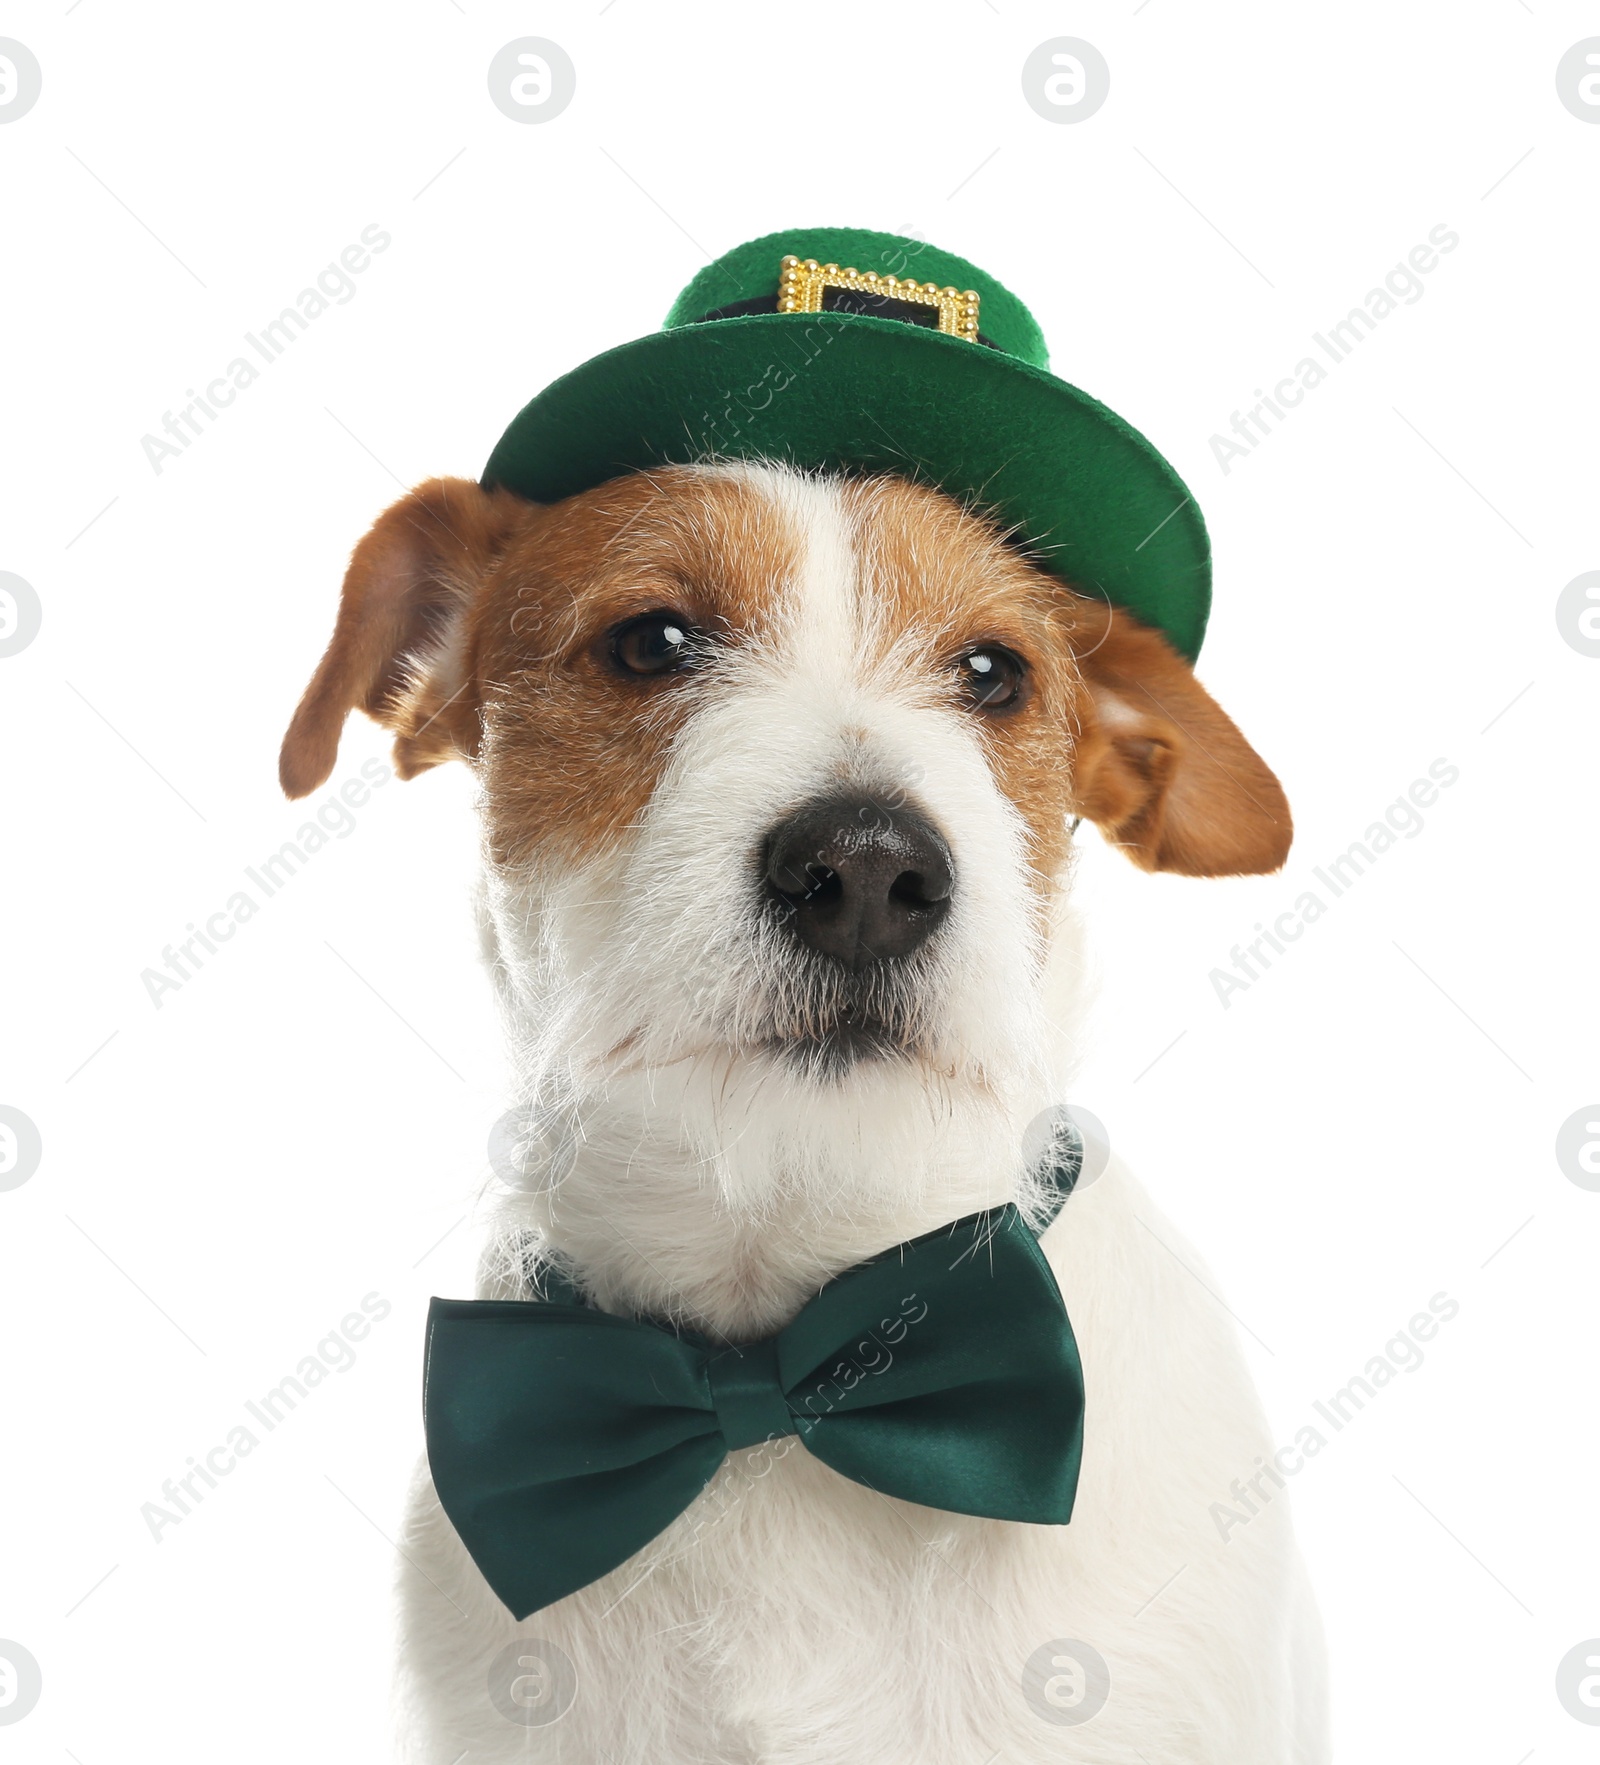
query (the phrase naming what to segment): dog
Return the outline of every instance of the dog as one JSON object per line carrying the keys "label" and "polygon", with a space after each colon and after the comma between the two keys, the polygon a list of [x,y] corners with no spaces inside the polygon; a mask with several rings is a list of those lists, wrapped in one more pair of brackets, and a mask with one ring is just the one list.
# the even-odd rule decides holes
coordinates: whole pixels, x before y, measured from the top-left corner
{"label": "dog", "polygon": [[[1069,889],[1079,817],[1144,870],[1211,876],[1275,870],[1292,829],[1280,784],[1160,632],[1047,574],[979,512],[911,478],[727,461],[635,471],[551,505],[462,479],[429,481],[384,513],[353,554],[332,642],[287,731],[281,780],[298,797],[330,775],[347,712],[360,707],[391,731],[402,778],[456,758],[476,776],[484,834],[483,938],[535,1151],[500,1206],[481,1269],[480,1299],[533,1298],[539,1256],[558,1256],[600,1309],[747,1341],[773,1333],[839,1270],[965,1213],[1031,1197],[1028,1128],[1068,1093],[1081,962]],[[636,1558],[519,1624],[491,1592],[419,1470],[402,1539],[402,1756],[428,1765],[535,1759],[573,1765],[1043,1765],[1315,1765],[1329,1758],[1320,1627],[1281,1497],[1223,1541],[1208,1509],[1273,1449],[1229,1322],[1190,1271],[1198,1261],[1115,1157],[1042,1237],[1081,1346],[1088,1411],[1077,1509],[1065,1527],[980,1519],[900,1502],[845,1478],[802,1450],[732,1455],[699,1500]]]}

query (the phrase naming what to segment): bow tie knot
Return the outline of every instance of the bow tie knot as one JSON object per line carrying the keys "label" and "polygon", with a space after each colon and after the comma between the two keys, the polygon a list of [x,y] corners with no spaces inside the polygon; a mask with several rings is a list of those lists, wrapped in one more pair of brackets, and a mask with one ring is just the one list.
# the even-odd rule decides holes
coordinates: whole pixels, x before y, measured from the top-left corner
{"label": "bow tie knot", "polygon": [[706,1364],[712,1401],[723,1438],[729,1452],[741,1451],[774,1438],[799,1433],[801,1425],[790,1409],[779,1377],[778,1338],[770,1338],[716,1354]]}

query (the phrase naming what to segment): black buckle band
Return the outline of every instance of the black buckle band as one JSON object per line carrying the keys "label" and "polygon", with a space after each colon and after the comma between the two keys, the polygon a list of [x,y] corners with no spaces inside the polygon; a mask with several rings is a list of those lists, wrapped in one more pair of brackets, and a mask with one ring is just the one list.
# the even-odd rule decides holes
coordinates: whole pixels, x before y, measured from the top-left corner
{"label": "black buckle band", "polygon": [[[932,330],[939,330],[937,310],[925,304],[857,290],[829,287],[823,292],[821,311],[842,312],[895,320]],[[725,319],[777,313],[778,297],[774,294],[727,304],[704,314],[689,323],[700,324]],[[999,346],[980,333],[975,340],[986,347],[998,350]]]}

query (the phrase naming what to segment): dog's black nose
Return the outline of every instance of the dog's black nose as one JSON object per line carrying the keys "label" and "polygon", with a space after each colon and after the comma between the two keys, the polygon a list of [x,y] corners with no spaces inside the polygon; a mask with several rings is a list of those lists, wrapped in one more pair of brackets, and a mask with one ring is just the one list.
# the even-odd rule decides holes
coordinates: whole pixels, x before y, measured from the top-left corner
{"label": "dog's black nose", "polygon": [[946,916],[953,884],[953,862],[946,842],[924,814],[904,806],[892,807],[860,794],[839,794],[809,804],[773,829],[765,847],[764,875],[767,891],[782,906],[787,926],[802,943],[855,969],[909,955],[925,942]]}

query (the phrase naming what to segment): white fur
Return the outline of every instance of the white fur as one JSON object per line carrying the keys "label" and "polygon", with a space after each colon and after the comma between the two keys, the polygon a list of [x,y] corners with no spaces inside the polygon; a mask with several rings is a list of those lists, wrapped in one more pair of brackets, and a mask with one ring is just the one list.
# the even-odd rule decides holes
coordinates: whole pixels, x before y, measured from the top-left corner
{"label": "white fur", "polygon": [[[823,1279],[882,1248],[978,1208],[1030,1196],[1022,1147],[1028,1123],[1068,1094],[1071,1016],[1081,966],[1069,910],[1040,938],[1024,881],[1027,829],[994,782],[975,723],[946,708],[904,656],[870,666],[870,548],[834,485],[770,468],[736,468],[800,534],[805,560],[762,642],[715,664],[647,812],[622,848],[580,870],[488,874],[483,926],[537,1144],[527,1185],[506,1196],[479,1294],[525,1297],[519,1252],[532,1238],[572,1260],[606,1308],[681,1319],[739,1340],[780,1328]],[[636,1560],[519,1626],[485,1586],[419,1472],[404,1542],[402,1712],[405,1757],[424,1765],[530,1760],[634,1765],[980,1765],[1043,1760],[1122,1765],[1308,1765],[1326,1760],[1320,1638],[1280,1495],[1224,1544],[1208,1510],[1272,1448],[1229,1322],[1193,1273],[1199,1262],[1115,1161],[1044,1237],[1083,1351],[1088,1405],[1083,1479],[1072,1524],[1058,1529],[982,1521],[891,1501],[831,1473],[792,1440],[731,1459],[699,1502]],[[761,1042],[784,1016],[787,952],[759,925],[750,854],[782,812],[839,783],[914,797],[946,833],[960,878],[950,914],[920,975],[918,1058],[868,1063],[826,1082],[783,1064]],[[490,1664],[517,1637],[551,1642],[575,1664],[578,1695],[555,1723],[526,1727],[502,1717],[486,1692]],[[1023,1664],[1056,1638],[1088,1641],[1110,1664],[1110,1699],[1080,1727],[1046,1721],[1022,1694]]]}

